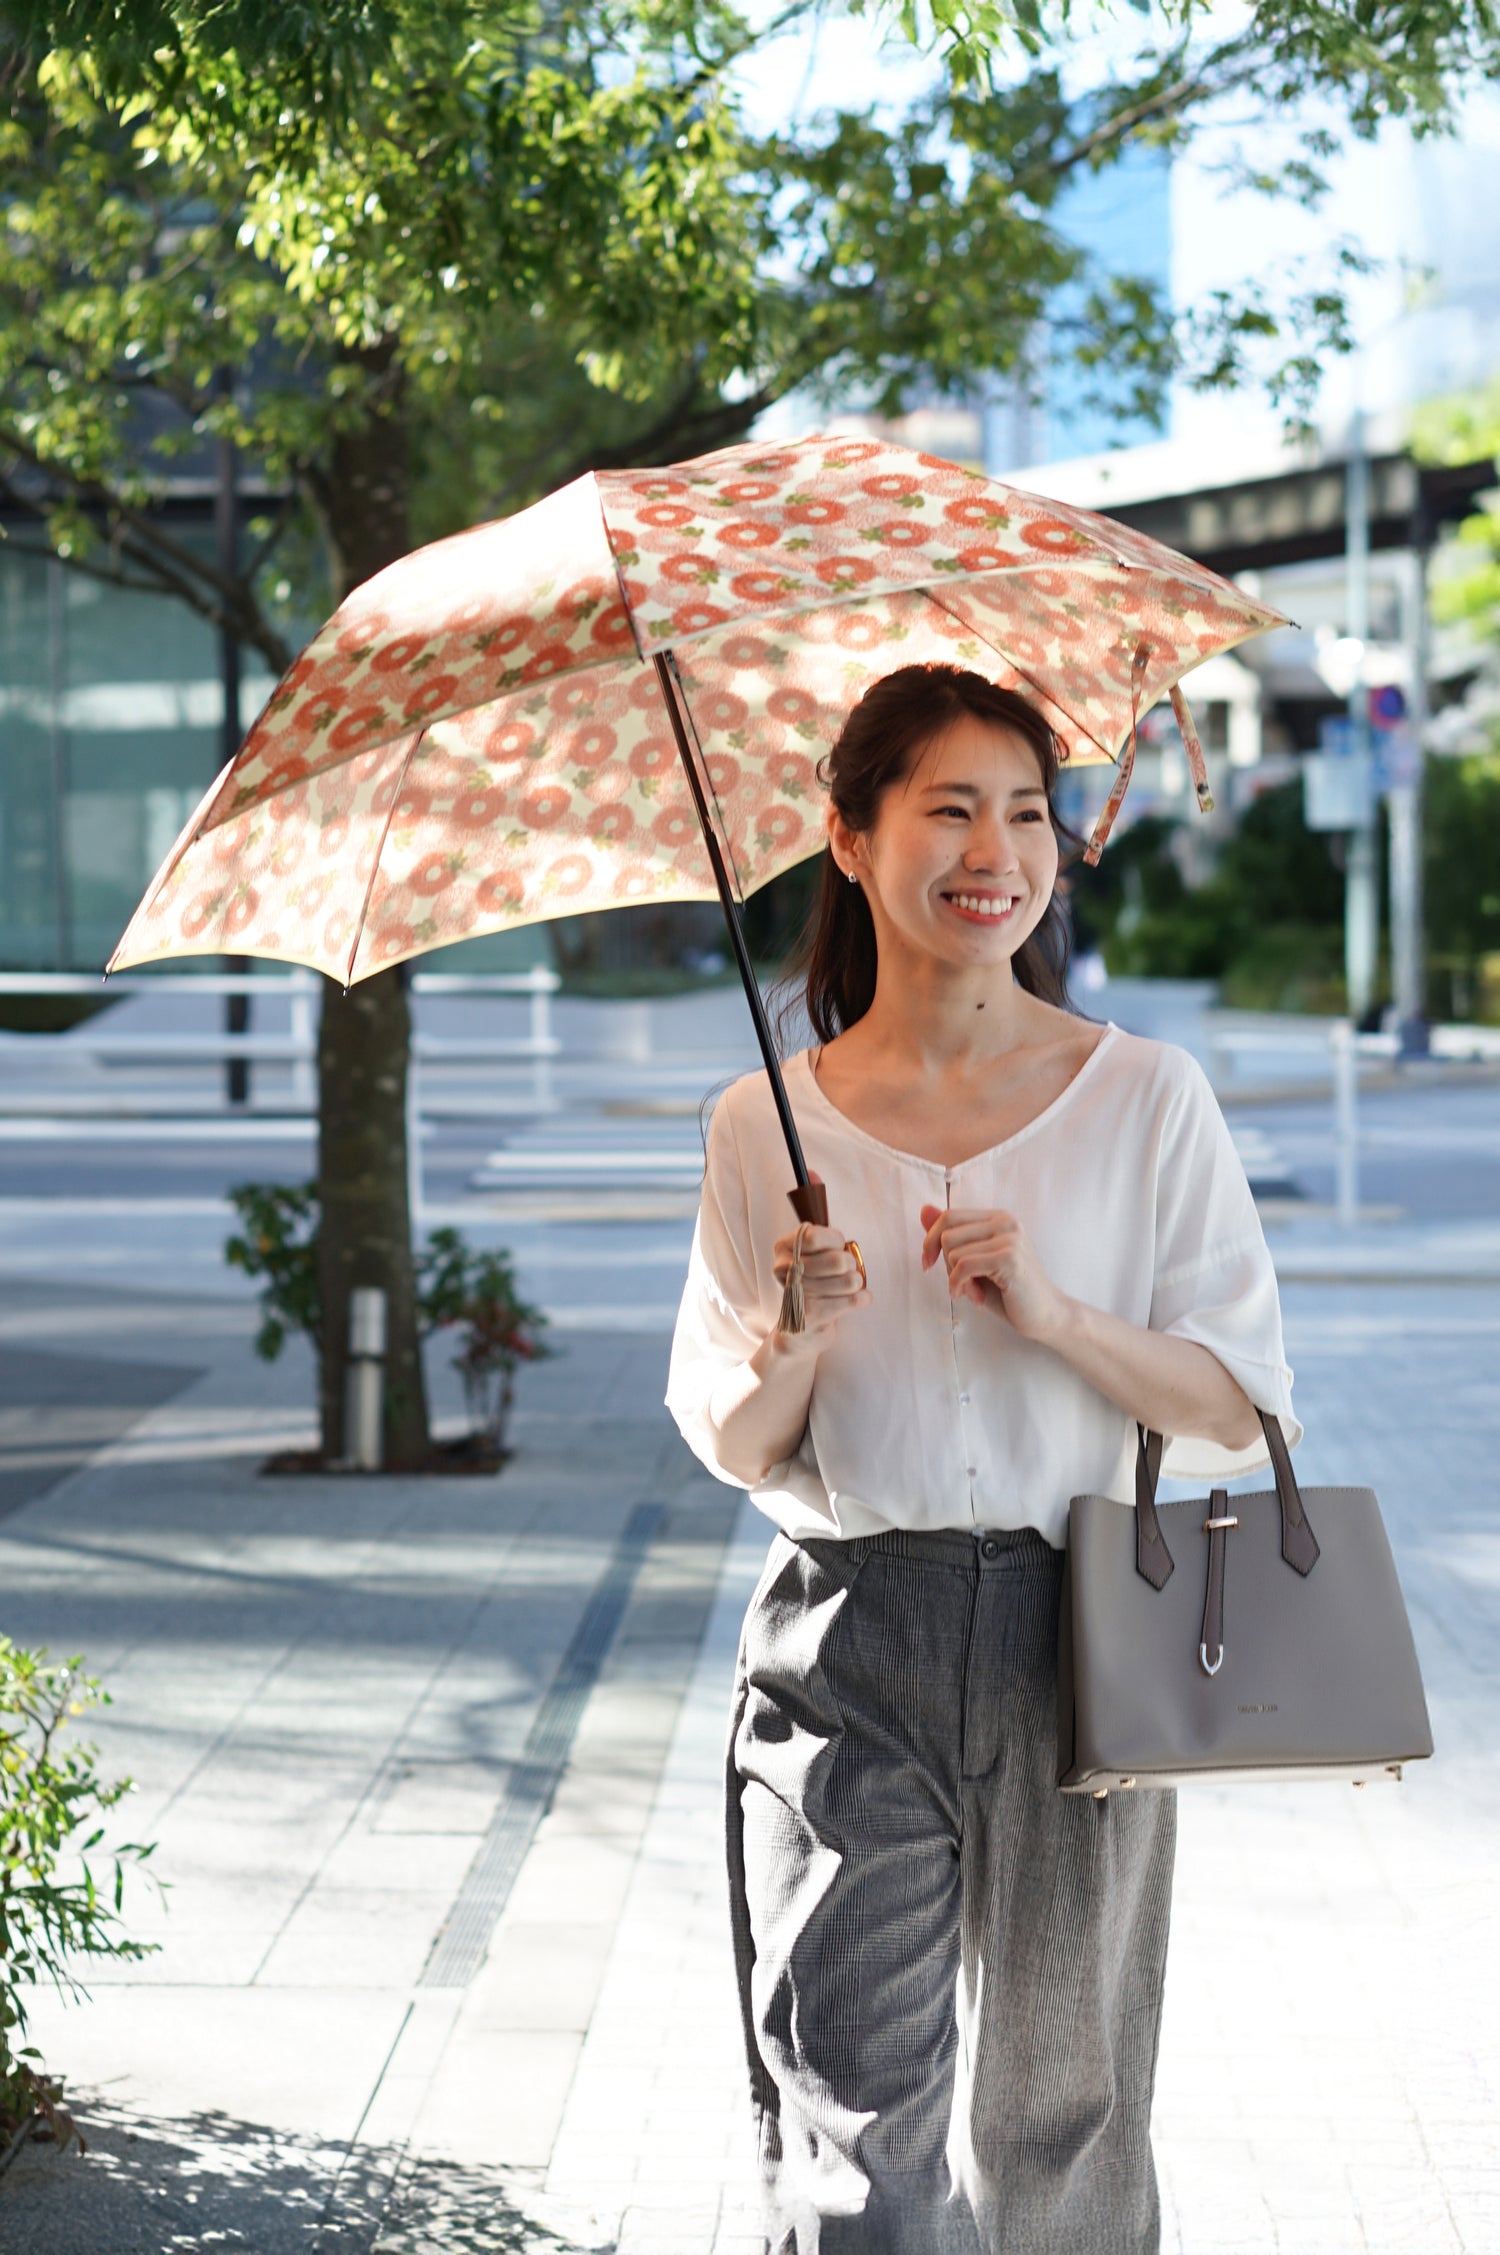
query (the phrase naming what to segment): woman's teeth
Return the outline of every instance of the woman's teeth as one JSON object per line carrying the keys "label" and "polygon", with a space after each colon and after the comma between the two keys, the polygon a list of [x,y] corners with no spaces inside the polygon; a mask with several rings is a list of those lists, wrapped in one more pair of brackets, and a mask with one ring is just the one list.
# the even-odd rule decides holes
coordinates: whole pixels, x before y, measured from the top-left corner
{"label": "woman's teeth", "polygon": [[954,905],[968,913],[986,916],[1000,916],[1006,914],[1014,905],[1014,896],[993,896],[962,893],[953,893],[946,896]]}

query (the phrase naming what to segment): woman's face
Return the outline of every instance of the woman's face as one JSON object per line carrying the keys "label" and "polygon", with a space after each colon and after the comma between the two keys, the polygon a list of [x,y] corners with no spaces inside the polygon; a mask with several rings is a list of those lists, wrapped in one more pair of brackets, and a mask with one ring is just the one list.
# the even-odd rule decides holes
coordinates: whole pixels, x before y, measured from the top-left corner
{"label": "woman's face", "polygon": [[907,776],[886,789],[872,830],[855,834],[831,811],[829,836],[841,868],[855,872],[870,904],[883,961],[892,943],[963,969],[1005,965],[1044,916],[1056,879],[1059,859],[1038,755],[1023,735],[967,713],[916,752]]}

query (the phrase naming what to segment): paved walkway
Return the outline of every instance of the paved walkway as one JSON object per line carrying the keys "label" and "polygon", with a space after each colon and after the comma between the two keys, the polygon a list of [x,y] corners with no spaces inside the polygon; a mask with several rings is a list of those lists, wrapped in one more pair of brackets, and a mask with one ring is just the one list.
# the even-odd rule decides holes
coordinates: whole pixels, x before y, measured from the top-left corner
{"label": "paved walkway", "polygon": [[[258,1367],[244,1354],[245,1310],[27,1286],[6,1294],[6,1343],[174,1372],[180,1389],[0,1527],[5,1627],[20,1638],[85,1651],[116,1694],[100,1730],[109,1761],[140,1779],[131,1830],[158,1839],[171,1908],[137,1897],[132,1923],[165,1945],[145,1967],[96,1982],[88,2005],[39,2004],[39,2040],[83,2089],[90,2162],[28,2148],[0,2186],[3,2255],[142,2255],[219,2246],[414,2255],[529,2247],[729,2255],[756,2248],[718,1860],[720,1738],[736,1628],[767,1530],[699,1475],[659,1412],[662,1338],[577,1334],[566,1358],[527,1373],[517,1458],[500,1481],[305,1482],[257,1478],[255,1455],[300,1433],[303,1372]],[[1500,2248],[1500,1923],[1493,1880],[1500,1844],[1494,1776],[1500,1559],[1494,1439],[1500,1416],[1500,1292],[1484,1286],[1289,1286],[1285,1302],[1307,1438],[1303,1475],[1378,1482],[1410,1595],[1442,1759],[1387,1793],[1275,1788],[1187,1794],[1158,2114],[1168,2247],[1190,2255],[1331,2255],[1342,2248],[1489,2255]]]}

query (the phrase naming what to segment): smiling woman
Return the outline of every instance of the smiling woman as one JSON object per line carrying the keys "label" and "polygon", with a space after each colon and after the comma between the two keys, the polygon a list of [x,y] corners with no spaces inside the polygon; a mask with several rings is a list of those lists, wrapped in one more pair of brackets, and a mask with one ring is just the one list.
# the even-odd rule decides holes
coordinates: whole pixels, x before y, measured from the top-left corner
{"label": "smiling woman", "polygon": [[[876,816],[894,782],[903,784],[891,807],[902,835],[925,818],[942,864],[951,874],[962,858],[953,840],[980,810],[977,780],[955,773],[954,754],[986,735],[1007,748],[1017,803],[1011,829],[1031,828],[1025,854],[1036,875],[1033,896],[1041,905],[1018,942],[1013,914],[1004,917],[1017,985],[1058,1007],[1066,1007],[1067,924],[1053,891],[1061,847],[1082,845],[1056,814],[1052,800],[1059,768],[1057,741],[1037,711],[1017,695],[957,666],[908,666],[878,680],[856,708],[822,767],[836,819],[802,965],[808,1019],[821,1040],[829,1042],[865,1015],[874,999],[879,948],[872,897],[859,882],[855,839],[873,839]],[[953,907],[959,916],[997,916],[1000,887],[970,883],[965,898],[988,894],[979,908]],[[958,783],[945,814],[943,780]],[[886,946],[898,944],[893,924]],[[913,743],[925,746],[913,763]]]}
{"label": "smiling woman", "polygon": [[[1273,1272],[1241,1165],[1203,1074],[1183,1052],[1085,1021],[1067,1003],[1053,736],[1024,700],[954,666],[909,666],[870,687],[828,753],[828,842],[808,966],[808,1013],[821,1044],[789,1061],[785,1086],[835,1226],[788,1229],[777,1123],[765,1075],[735,1083],[715,1110],[693,1259],[674,1340],[668,1400],[688,1441],[717,1475],[746,1487],[781,1528],[744,1624],[726,1799],[731,1905],[773,2255],[1156,2255],[1160,2220],[1148,2133],[1173,1864],[1175,1804],[1167,1790],[1095,1800],[1058,1792],[1055,1684],[1061,1556],[1073,1494],[1130,1499],[1136,1423],[1170,1438],[1167,1471],[1224,1480],[1265,1461],[1262,1408],[1297,1442]],[[802,1275],[803,1329],[780,1328],[781,1289],[795,1259]]]}

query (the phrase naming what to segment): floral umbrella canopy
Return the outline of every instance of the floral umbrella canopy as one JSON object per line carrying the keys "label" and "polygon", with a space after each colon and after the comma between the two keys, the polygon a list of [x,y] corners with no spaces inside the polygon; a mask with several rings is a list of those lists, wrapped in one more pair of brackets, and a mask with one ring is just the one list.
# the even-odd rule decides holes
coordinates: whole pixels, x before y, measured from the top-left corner
{"label": "floral umbrella canopy", "polygon": [[713,899],[718,889],[676,732],[683,734],[740,898],[822,847],[824,802],[815,762],[872,679],[912,661],[958,661],[1027,696],[1051,722],[1069,764],[1125,758],[1090,854],[1095,858],[1126,782],[1136,716],[1172,691],[1204,800],[1202,756],[1174,685],[1192,666],[1283,620],[1220,577],[1113,521],[1016,491],[943,460],[875,441],[826,435],[780,446],[744,445],[664,470],[589,474],[529,510],[418,550],[354,591],[286,674],[241,749],[192,817],[117,947],[109,969],[207,951],[285,958],[348,982],[474,934],[633,902]]}

